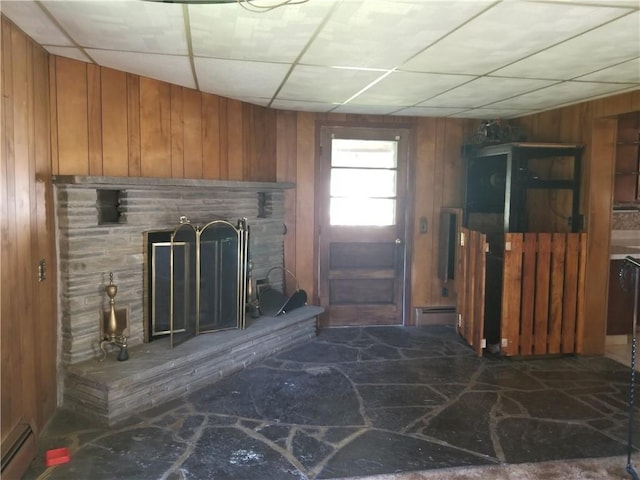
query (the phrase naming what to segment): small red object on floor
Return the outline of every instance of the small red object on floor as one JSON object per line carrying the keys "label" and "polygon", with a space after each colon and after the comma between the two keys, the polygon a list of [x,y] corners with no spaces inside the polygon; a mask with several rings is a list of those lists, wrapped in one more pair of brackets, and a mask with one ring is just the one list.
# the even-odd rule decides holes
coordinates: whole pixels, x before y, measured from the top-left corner
{"label": "small red object on floor", "polygon": [[46,451],[45,463],[47,467],[49,467],[69,462],[70,456],[68,448],[58,448]]}

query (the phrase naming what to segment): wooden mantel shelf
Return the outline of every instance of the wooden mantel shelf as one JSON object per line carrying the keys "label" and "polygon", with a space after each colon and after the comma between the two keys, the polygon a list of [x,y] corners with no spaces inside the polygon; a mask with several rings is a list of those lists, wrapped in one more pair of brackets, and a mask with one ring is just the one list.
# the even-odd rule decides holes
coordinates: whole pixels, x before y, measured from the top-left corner
{"label": "wooden mantel shelf", "polygon": [[220,180],[188,179],[145,177],[125,177],[91,176],[60,175],[52,177],[53,184],[59,185],[95,188],[107,187],[114,188],[147,188],[151,189],[167,187],[217,188],[235,190],[248,190],[263,191],[284,190],[294,188],[296,184],[289,182],[263,182]]}

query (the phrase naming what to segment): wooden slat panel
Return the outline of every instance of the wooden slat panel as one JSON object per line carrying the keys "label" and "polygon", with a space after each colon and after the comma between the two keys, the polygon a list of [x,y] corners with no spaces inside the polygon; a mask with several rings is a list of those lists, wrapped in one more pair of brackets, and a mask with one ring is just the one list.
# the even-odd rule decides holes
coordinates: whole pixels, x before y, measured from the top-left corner
{"label": "wooden slat panel", "polygon": [[579,234],[567,234],[564,286],[563,313],[561,347],[562,353],[573,353],[575,350],[575,335],[577,307],[577,298],[579,270],[580,249],[579,251],[580,241]]}
{"label": "wooden slat panel", "polygon": [[477,277],[478,273],[476,271],[477,262],[476,257],[477,253],[475,248],[477,239],[477,232],[469,231],[468,243],[467,247],[468,251],[468,275],[467,280],[469,287],[468,292],[467,315],[467,319],[464,326],[464,335],[468,342],[472,347],[475,346],[473,333],[476,328],[476,322],[480,320],[475,317],[477,299],[476,295]]}
{"label": "wooden slat panel", "polygon": [[551,234],[546,233],[538,234],[538,245],[536,281],[534,336],[533,352],[538,355],[547,353],[548,347],[547,343],[549,318],[549,295],[551,260]]}
{"label": "wooden slat panel", "polygon": [[550,317],[548,347],[548,352],[552,354],[560,352],[562,328],[563,308],[564,282],[565,255],[566,247],[566,236],[562,234],[552,234],[552,241],[551,277],[550,298]]}
{"label": "wooden slat panel", "polygon": [[140,77],[136,75],[127,74],[127,107],[128,111],[127,115],[128,125],[128,149],[129,155],[128,162],[129,176],[134,177],[142,175],[141,158],[141,142],[140,119]]}
{"label": "wooden slat panel", "polygon": [[220,179],[226,180],[229,179],[229,142],[228,133],[229,129],[228,112],[228,99],[221,97],[219,99],[219,110],[220,114],[219,119],[219,149],[220,175]]}
{"label": "wooden slat panel", "polygon": [[202,109],[203,121],[203,178],[208,179],[221,179],[220,166],[220,120],[219,97],[208,94],[202,94],[202,99],[203,105]]}
{"label": "wooden slat panel", "polygon": [[66,58],[58,57],[56,64],[56,82],[57,92],[56,99],[58,134],[59,164],[59,174],[89,175],[88,157],[87,92],[87,64]]}
{"label": "wooden slat panel", "polygon": [[123,72],[107,68],[101,68],[102,114],[102,149],[103,171],[105,176],[129,176],[129,157],[127,119],[128,112],[127,105],[127,75]]}
{"label": "wooden slat panel", "polygon": [[457,330],[460,335],[464,337],[464,321],[466,323],[468,298],[468,283],[466,280],[468,277],[468,253],[466,247],[466,240],[468,237],[468,230],[464,227],[460,229],[460,238],[458,238],[456,243],[457,247],[457,256],[456,275],[459,280],[460,278],[460,286],[456,300],[456,310],[458,315]]}
{"label": "wooden slat panel", "polygon": [[523,292],[521,305],[520,350],[520,355],[531,355],[533,348],[533,341],[534,311],[535,299],[537,295],[536,288],[536,263],[537,235],[533,233],[524,233],[522,276],[522,292]]}
{"label": "wooden slat panel", "polygon": [[170,90],[170,106],[171,112],[170,116],[171,142],[171,169],[173,178],[185,178],[184,167],[185,158],[184,149],[184,124],[183,101],[183,88],[176,85],[171,85]]}
{"label": "wooden slat panel", "polygon": [[103,170],[102,133],[102,113],[101,82],[100,67],[94,64],[87,64],[87,107],[88,147],[89,174],[95,176],[103,176]]}
{"label": "wooden slat panel", "polygon": [[166,83],[140,76],[140,127],[141,149],[141,175],[148,177],[171,177],[171,152],[170,129],[170,86]]}
{"label": "wooden slat panel", "polygon": [[475,253],[474,280],[474,296],[473,325],[472,336],[476,353],[480,358],[483,350],[482,341],[484,337],[485,297],[486,273],[486,236],[478,232],[474,232],[474,237],[473,248]]}
{"label": "wooden slat panel", "polygon": [[587,234],[583,233],[579,235],[579,251],[580,249],[579,263],[578,284],[579,286],[577,294],[576,325],[576,336],[575,347],[576,353],[582,353],[583,342],[585,325],[584,326],[585,318],[585,282],[586,270],[587,248]]}
{"label": "wooden slat panel", "polygon": [[503,283],[503,292],[501,322],[501,338],[507,340],[507,345],[502,344],[502,352],[506,355],[516,355],[519,351],[519,325],[521,298],[522,260],[522,234],[505,234],[505,245],[510,245],[510,248],[505,248],[504,258]]}

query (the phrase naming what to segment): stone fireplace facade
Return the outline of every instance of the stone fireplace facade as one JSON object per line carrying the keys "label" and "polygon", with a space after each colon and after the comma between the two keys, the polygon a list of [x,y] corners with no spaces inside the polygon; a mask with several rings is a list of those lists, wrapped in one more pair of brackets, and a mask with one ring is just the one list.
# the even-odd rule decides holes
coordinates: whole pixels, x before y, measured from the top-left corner
{"label": "stone fireplace facade", "polygon": [[283,183],[218,181],[139,178],[58,176],[54,178],[56,193],[57,240],[59,280],[59,304],[61,324],[61,367],[100,357],[100,319],[108,307],[108,298],[104,293],[111,271],[118,290],[115,300],[118,307],[127,309],[129,329],[127,334],[130,347],[143,343],[146,315],[147,289],[144,272],[146,242],[144,232],[175,228],[183,215],[193,223],[202,224],[215,219],[222,219],[233,223],[244,217],[250,227],[249,250],[254,279],[264,278],[271,267],[284,265],[284,190],[294,185]]}

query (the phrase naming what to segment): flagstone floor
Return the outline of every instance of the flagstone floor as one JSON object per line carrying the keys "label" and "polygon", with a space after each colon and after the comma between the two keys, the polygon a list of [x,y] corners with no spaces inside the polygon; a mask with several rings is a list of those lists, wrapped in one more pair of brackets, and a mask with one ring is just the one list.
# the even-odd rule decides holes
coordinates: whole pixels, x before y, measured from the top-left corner
{"label": "flagstone floor", "polygon": [[[521,360],[476,357],[449,326],[339,328],[322,330],[312,342],[286,351],[187,396],[150,411],[136,412],[127,422],[107,428],[61,408],[43,434],[40,450],[25,479],[101,480],[105,479],[232,480],[327,479],[428,470],[471,465],[491,465],[623,455],[627,454],[629,368],[605,357],[569,357]],[[44,451],[68,446],[71,462],[46,469],[44,465]],[[640,432],[635,421],[634,439]]]}

